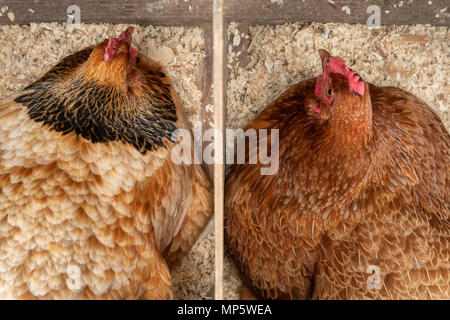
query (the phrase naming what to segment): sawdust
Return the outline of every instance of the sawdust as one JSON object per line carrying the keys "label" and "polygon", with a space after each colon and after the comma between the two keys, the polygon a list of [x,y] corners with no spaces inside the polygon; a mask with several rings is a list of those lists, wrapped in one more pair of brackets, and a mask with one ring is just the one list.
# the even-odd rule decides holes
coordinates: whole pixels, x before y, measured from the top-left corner
{"label": "sawdust", "polygon": [[189,254],[183,258],[181,262],[172,272],[172,279],[174,283],[174,290],[175,296],[179,299],[195,300],[202,299],[212,300],[214,297],[214,250],[215,244],[213,228],[213,220],[211,220],[209,225],[206,228],[203,234],[198,240],[191,250]]}
{"label": "sawdust", "polygon": [[[29,26],[8,25],[0,26],[0,94],[0,100],[20,90],[39,78],[64,57],[70,54],[110,37],[117,37],[128,25],[89,24],[71,25],[51,23],[33,24]],[[175,88],[184,104],[189,120],[193,121],[201,119],[201,105],[202,91],[196,85],[201,62],[204,57],[204,37],[202,28],[135,26],[136,30],[133,35],[133,45],[138,51],[162,64],[166,68],[174,83]],[[172,273],[175,294],[178,299],[199,299],[210,298],[214,279],[213,265],[214,257],[214,235],[209,231],[202,241],[198,242],[177,268]]]}
{"label": "sawdust", "polygon": [[[379,29],[369,29],[364,25],[354,25],[338,23],[318,24],[305,24],[299,23],[271,26],[260,26],[250,27],[248,32],[239,24],[231,23],[228,31],[229,39],[228,54],[229,74],[227,107],[228,111],[227,128],[240,128],[288,88],[299,81],[316,76],[322,72],[318,49],[322,48],[328,50],[332,55],[341,57],[367,81],[382,86],[396,86],[412,93],[427,103],[441,118],[446,128],[450,131],[450,39],[449,28],[417,25],[413,26],[384,26]],[[228,299],[239,299],[238,290],[242,282],[234,265],[226,254],[224,277],[225,286],[224,295]],[[240,50],[243,45],[241,39],[248,39],[248,51]]]}

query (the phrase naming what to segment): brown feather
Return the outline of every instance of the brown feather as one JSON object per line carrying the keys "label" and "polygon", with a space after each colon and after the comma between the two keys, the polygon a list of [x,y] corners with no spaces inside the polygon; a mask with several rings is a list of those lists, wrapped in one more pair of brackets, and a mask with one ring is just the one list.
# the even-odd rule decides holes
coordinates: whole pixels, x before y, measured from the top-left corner
{"label": "brown feather", "polygon": [[[228,247],[247,282],[260,297],[268,299],[421,299],[450,298],[449,273],[450,203],[450,137],[439,118],[425,103],[407,92],[391,87],[378,87],[366,83],[364,97],[351,93],[344,77],[338,74],[331,74],[335,100],[331,107],[318,100],[314,93],[316,79],[302,81],[289,89],[247,124],[246,128],[261,129],[280,129],[280,169],[274,176],[259,176],[260,164],[234,165],[226,180],[226,200],[225,239]],[[380,289],[368,289],[368,266],[380,267]],[[330,116],[319,115],[311,108],[318,103]],[[246,150],[248,154],[259,150]]]}

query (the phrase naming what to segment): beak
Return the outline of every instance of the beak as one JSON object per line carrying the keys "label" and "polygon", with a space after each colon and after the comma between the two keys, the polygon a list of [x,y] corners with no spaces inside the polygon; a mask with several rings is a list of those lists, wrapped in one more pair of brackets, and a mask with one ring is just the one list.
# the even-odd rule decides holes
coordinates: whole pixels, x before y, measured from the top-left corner
{"label": "beak", "polygon": [[131,45],[132,38],[132,34],[134,31],[134,27],[130,26],[123,32],[120,35],[117,39],[120,41],[124,41]]}
{"label": "beak", "polygon": [[318,49],[320,57],[321,59],[323,68],[328,62],[328,58],[329,60],[330,56],[329,52],[323,49],[319,49],[319,51]]}

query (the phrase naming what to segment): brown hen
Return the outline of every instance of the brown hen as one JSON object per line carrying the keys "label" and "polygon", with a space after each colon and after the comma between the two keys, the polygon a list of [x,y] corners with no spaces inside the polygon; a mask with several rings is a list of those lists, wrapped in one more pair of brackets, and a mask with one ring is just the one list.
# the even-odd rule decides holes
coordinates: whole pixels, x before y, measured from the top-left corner
{"label": "brown hen", "polygon": [[190,249],[210,217],[212,202],[209,180],[199,165],[175,164],[171,159],[171,150],[176,144],[173,134],[176,129],[189,128],[182,105],[165,70],[150,59],[138,53],[131,45],[133,27],[130,27],[117,38],[108,39],[96,46],[87,48],[64,59],[40,79],[22,91],[0,103],[0,296],[4,298],[77,299],[120,299],[125,298],[164,299],[173,297],[169,266]]}
{"label": "brown hen", "polygon": [[[289,89],[258,115],[246,128],[261,129],[279,129],[279,156],[280,168],[276,174],[263,176],[259,174],[261,165],[246,164],[234,165],[226,183],[226,204],[225,239],[231,253],[253,291],[264,299],[450,299],[450,137],[437,115],[421,100],[409,93],[394,87],[379,87],[365,82],[340,59],[320,50],[324,74],[316,78],[302,81]],[[253,153],[259,150],[246,150],[246,157]]]}

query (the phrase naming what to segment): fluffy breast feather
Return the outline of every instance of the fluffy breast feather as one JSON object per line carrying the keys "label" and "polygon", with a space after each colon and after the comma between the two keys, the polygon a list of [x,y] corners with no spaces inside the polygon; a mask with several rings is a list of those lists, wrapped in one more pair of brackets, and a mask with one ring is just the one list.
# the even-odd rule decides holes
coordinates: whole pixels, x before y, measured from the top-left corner
{"label": "fluffy breast feather", "polygon": [[[0,105],[0,257],[0,295],[4,297],[30,297],[37,296],[42,298],[139,297],[148,289],[147,274],[161,258],[160,254],[179,231],[187,210],[192,200],[192,183],[187,168],[174,168],[169,159],[169,149],[162,148],[144,155],[129,144],[121,142],[93,143],[73,133],[65,134],[50,130],[38,123],[29,119],[25,106],[10,101]],[[69,266],[81,268],[83,285],[81,290],[71,290],[66,283],[70,280]],[[166,272],[162,276],[170,287],[170,276],[166,270],[155,269],[151,272]]]}

